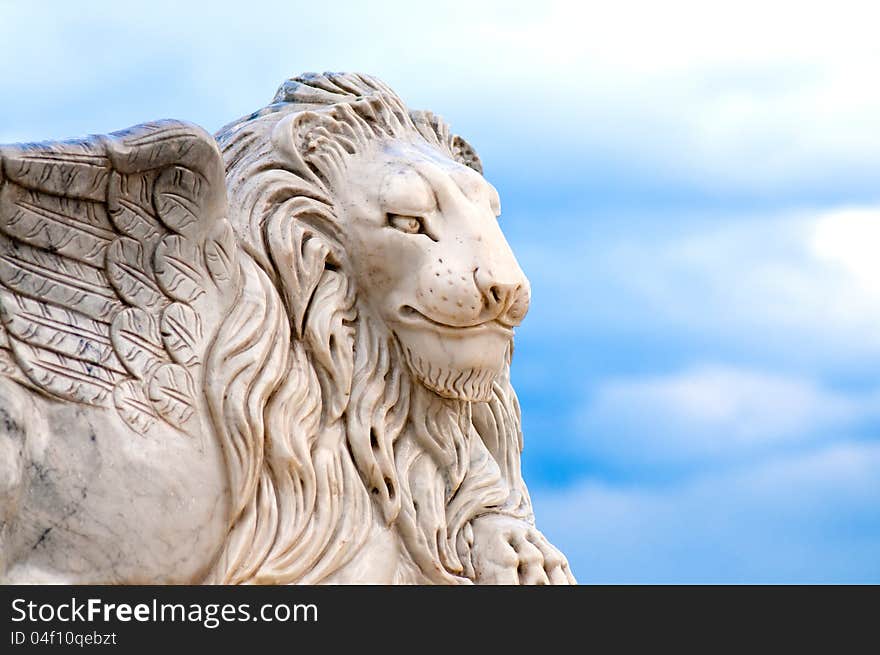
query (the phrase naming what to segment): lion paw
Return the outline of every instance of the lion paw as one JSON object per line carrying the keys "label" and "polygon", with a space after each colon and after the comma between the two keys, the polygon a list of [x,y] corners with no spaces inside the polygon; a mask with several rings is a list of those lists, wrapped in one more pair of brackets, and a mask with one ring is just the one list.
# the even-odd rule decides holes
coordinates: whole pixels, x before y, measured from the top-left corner
{"label": "lion paw", "polygon": [[534,526],[516,518],[500,515],[483,515],[472,522],[473,542],[471,553],[475,582],[479,584],[528,585],[562,585],[577,584],[566,559]]}

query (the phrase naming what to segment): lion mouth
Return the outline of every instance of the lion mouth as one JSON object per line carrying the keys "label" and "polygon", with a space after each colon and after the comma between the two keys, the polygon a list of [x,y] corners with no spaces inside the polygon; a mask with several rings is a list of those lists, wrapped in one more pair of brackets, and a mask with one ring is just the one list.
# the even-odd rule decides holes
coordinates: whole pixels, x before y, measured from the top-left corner
{"label": "lion mouth", "polygon": [[403,323],[424,327],[429,325],[441,330],[453,332],[457,334],[472,332],[474,333],[490,331],[499,332],[513,337],[513,328],[494,318],[464,325],[455,325],[439,321],[428,316],[410,305],[402,305],[399,311]]}

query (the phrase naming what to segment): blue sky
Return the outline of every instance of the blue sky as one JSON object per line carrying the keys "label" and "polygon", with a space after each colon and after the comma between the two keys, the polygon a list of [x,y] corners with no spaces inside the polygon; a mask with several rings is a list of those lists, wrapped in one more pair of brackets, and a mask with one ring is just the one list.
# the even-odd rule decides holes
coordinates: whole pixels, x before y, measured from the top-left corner
{"label": "blue sky", "polygon": [[523,406],[526,447],[524,466],[541,528],[565,550],[582,582],[880,582],[880,256],[880,86],[873,82],[880,64],[873,3],[840,2],[823,10],[792,3],[617,2],[613,3],[495,2],[430,3],[152,2],[149,6],[117,2],[35,3],[0,1],[0,142],[49,139],[109,131],[162,116],[191,120],[211,130],[266,103],[284,77],[310,70],[358,70],[381,76],[412,106],[438,111],[477,148],[502,198],[502,225],[533,284],[533,306],[518,335],[513,375]]}

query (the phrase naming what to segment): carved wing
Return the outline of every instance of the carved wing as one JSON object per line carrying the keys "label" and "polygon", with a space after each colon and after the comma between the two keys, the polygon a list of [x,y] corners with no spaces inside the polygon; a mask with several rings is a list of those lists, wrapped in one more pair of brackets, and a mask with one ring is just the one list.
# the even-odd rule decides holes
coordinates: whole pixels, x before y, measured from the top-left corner
{"label": "carved wing", "polygon": [[78,141],[13,145],[0,149],[0,371],[53,397],[95,406],[114,407],[129,426],[141,434],[159,420],[185,432],[193,416],[196,381],[209,330],[232,301],[238,287],[239,270],[234,237],[226,216],[226,196],[223,160],[212,137],[196,126],[165,120]]}

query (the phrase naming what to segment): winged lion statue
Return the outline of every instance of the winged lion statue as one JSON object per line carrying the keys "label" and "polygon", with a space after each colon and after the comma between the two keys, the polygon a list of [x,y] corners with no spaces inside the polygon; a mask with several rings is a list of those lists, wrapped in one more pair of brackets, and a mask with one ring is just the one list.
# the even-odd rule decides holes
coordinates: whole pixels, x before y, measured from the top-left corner
{"label": "winged lion statue", "polygon": [[168,120],[78,140],[0,147],[0,579],[8,583],[242,583],[573,584],[567,560],[537,529],[521,469],[520,409],[508,375],[514,332],[528,310],[531,289],[497,223],[501,205],[474,149],[431,112],[409,110],[393,91],[373,77],[355,73],[305,74],[285,81],[270,104],[211,135],[194,125]]}

